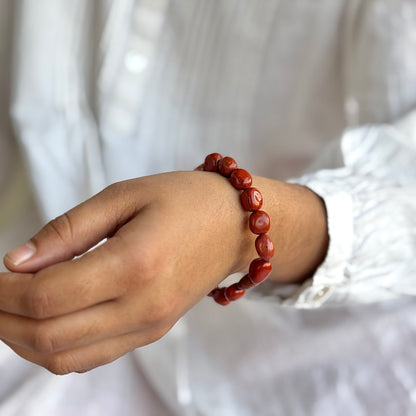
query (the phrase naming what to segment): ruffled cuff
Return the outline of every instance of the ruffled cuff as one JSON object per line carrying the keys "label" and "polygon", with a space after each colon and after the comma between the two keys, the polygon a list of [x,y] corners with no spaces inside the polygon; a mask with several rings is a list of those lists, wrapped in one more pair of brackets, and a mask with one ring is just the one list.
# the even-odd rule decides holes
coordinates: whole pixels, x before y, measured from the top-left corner
{"label": "ruffled cuff", "polygon": [[365,126],[346,132],[339,143],[345,166],[329,170],[321,170],[291,181],[309,188],[321,197],[326,204],[330,242],[326,258],[312,277],[300,285],[281,285],[271,282],[253,291],[275,302],[300,308],[316,308],[321,306],[385,301],[405,295],[416,296],[416,222],[414,214],[416,207],[416,172],[415,168],[416,152],[416,112],[394,125],[381,125]]}
{"label": "ruffled cuff", "polygon": [[[268,282],[261,285],[255,290],[255,295],[277,301],[286,306],[293,306],[299,308],[316,308],[329,301],[335,294],[335,287],[344,283],[347,279],[345,273],[351,253],[353,240],[352,202],[349,194],[326,188],[320,181],[310,181],[308,176],[295,180],[298,184],[305,185],[323,198],[326,205],[328,229],[330,239],[327,254],[324,261],[316,271],[313,277],[308,279],[302,284],[294,285],[280,284],[273,282]],[[338,294],[337,301],[342,301]]]}

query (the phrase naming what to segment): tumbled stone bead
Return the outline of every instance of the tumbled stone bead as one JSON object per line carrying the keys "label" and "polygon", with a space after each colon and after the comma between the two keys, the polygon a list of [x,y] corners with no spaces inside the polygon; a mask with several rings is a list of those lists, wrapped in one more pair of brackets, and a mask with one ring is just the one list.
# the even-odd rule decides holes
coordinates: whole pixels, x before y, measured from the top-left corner
{"label": "tumbled stone bead", "polygon": [[225,298],[225,288],[220,288],[214,292],[213,295],[213,299],[219,304],[224,306],[229,304],[231,302]]}
{"label": "tumbled stone bead", "polygon": [[258,254],[259,254],[260,258],[267,261],[270,261],[272,257],[273,257],[275,252],[274,245],[270,237],[266,234],[263,234],[258,236],[255,242],[255,246]]}
{"label": "tumbled stone bead", "polygon": [[251,186],[252,182],[252,178],[251,176],[246,170],[242,169],[236,169],[231,173],[230,180],[231,184],[238,190],[242,190]]}
{"label": "tumbled stone bead", "polygon": [[219,289],[218,285],[217,287],[210,291],[207,296],[213,297],[215,293],[219,290]]}
{"label": "tumbled stone bead", "polygon": [[217,172],[217,165],[220,159],[221,160],[222,159],[222,155],[218,153],[213,153],[206,156],[204,163],[204,170],[206,171],[213,172]]}
{"label": "tumbled stone bead", "polygon": [[237,283],[235,283],[230,286],[226,288],[225,293],[225,298],[229,300],[230,301],[235,301],[244,296],[245,292],[245,290],[239,288]]}
{"label": "tumbled stone bead", "polygon": [[255,211],[250,215],[249,220],[249,227],[252,232],[256,234],[264,234],[268,232],[270,228],[270,218],[266,212],[262,211]]}
{"label": "tumbled stone bead", "polygon": [[258,284],[265,280],[270,275],[272,268],[272,264],[269,262],[259,258],[252,261],[249,267],[249,271],[248,275],[250,279],[253,283]]}
{"label": "tumbled stone bead", "polygon": [[238,168],[237,162],[232,158],[227,156],[227,157],[222,158],[218,163],[218,172],[222,174],[223,176],[228,177],[229,177],[234,170]]}
{"label": "tumbled stone bead", "polygon": [[244,290],[249,289],[255,286],[257,284],[250,280],[250,278],[248,274],[246,274],[246,275],[242,277],[238,283],[236,283],[236,287],[241,290]]}
{"label": "tumbled stone bead", "polygon": [[243,190],[243,191],[240,196],[240,200],[243,207],[246,211],[255,211],[260,209],[263,203],[263,199],[262,195],[259,190],[253,187],[249,187],[249,188]]}

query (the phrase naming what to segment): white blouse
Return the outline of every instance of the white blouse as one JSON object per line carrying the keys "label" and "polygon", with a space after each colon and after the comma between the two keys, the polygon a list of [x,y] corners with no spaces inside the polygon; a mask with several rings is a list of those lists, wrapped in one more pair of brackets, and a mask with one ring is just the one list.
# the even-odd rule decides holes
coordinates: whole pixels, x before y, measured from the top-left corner
{"label": "white blouse", "polygon": [[[236,415],[374,415],[411,414],[416,411],[415,329],[416,234],[416,3],[412,0],[259,0],[251,2],[210,0],[126,0],[93,2],[62,0],[15,1],[13,81],[11,115],[44,220],[50,219],[112,182],[157,172],[193,168],[212,150],[231,155],[255,174],[306,184],[325,199],[331,240],[327,258],[313,277],[301,286],[261,285],[253,297],[221,309],[207,299],[195,307],[162,340],[116,362],[84,375],[65,376],[65,382],[13,357],[14,366],[29,380],[39,379],[30,390],[22,385],[3,390],[0,415],[38,415],[71,414],[121,414]],[[114,378],[135,380],[144,399],[114,386]],[[8,357],[1,365],[9,369],[12,358]],[[80,379],[86,384],[84,393],[79,392]],[[103,396],[93,395],[97,388]]]}

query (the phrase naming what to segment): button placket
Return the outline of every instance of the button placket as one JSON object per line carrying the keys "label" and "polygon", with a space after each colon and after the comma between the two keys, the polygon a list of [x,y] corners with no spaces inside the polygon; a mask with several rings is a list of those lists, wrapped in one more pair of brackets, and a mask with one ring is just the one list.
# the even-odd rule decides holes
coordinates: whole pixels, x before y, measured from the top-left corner
{"label": "button placket", "polygon": [[154,51],[163,23],[165,15],[165,11],[168,1],[166,0],[160,0],[155,2],[145,1],[141,1],[136,5],[131,25],[131,29],[126,44],[123,64],[120,68],[119,73],[115,87],[110,95],[107,103],[106,122],[112,130],[116,130],[122,135],[131,136],[136,127],[139,112],[145,86],[149,76],[149,69],[154,55]]}

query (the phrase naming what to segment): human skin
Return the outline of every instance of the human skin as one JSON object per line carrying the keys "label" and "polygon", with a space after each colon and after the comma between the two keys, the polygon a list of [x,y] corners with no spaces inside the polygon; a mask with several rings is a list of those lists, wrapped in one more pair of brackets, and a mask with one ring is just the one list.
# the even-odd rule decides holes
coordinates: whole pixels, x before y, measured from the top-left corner
{"label": "human skin", "polygon": [[[248,229],[248,214],[240,207],[239,194],[222,175],[206,172],[171,172],[122,182],[112,185],[90,199],[50,222],[24,245],[36,251],[29,259],[19,263],[18,255],[25,251],[21,247],[4,256],[4,264],[11,272],[0,273],[0,338],[23,358],[38,364],[57,374],[86,371],[114,360],[131,350],[155,341],[164,335],[179,319],[227,276],[233,273],[246,270],[251,260],[257,256],[254,247],[255,235]],[[253,176],[253,185],[262,191],[264,199],[263,209],[271,216],[270,234],[276,247],[271,279],[283,283],[298,283],[310,276],[324,259],[328,244],[325,206],[321,198],[305,187]],[[87,251],[105,238],[106,242],[93,250]]]}

